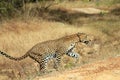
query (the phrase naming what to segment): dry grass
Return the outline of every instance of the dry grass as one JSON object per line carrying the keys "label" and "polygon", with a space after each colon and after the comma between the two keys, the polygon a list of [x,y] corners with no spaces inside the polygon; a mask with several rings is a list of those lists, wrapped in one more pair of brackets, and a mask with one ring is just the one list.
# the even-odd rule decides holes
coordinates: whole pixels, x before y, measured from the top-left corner
{"label": "dry grass", "polygon": [[[17,57],[24,55],[32,46],[39,42],[46,41],[46,40],[55,39],[61,37],[65,35],[68,35],[73,33],[82,32],[90,33],[95,32],[97,32],[90,28],[82,27],[81,28],[75,27],[70,25],[57,22],[48,22],[48,21],[33,19],[35,20],[28,20],[27,22],[16,20],[12,20],[8,22],[3,23],[0,28],[1,28],[0,35],[0,50],[8,53],[8,54],[12,56]],[[20,62],[18,62],[12,61],[2,56],[0,58],[1,61],[0,66],[1,64],[0,69],[3,70],[5,69],[5,71],[1,71],[1,75],[6,75],[13,79],[16,78],[18,79],[22,76],[20,75],[24,76],[21,78],[31,78],[35,76],[37,74],[38,68],[36,65],[36,63],[30,59],[29,58],[24,60]],[[67,61],[68,65],[70,61],[70,64],[72,60],[68,59]],[[31,70],[30,68],[29,70],[29,64],[32,64],[32,66],[30,66]],[[67,67],[72,67],[74,64],[69,66]],[[34,75],[32,74],[34,71]],[[100,32],[99,34],[101,34]],[[9,71],[10,69],[10,73]],[[17,23],[14,23],[15,22]],[[33,68],[32,67],[33,65]],[[7,73],[9,74],[6,74]]]}
{"label": "dry grass", "polygon": [[[0,50],[8,53],[9,55],[17,57],[24,55],[32,46],[39,42],[59,38],[65,35],[69,35],[70,34],[79,32],[83,32],[94,35],[95,36],[98,38],[99,38],[100,42],[98,40],[98,43],[101,43],[101,48],[99,57],[94,57],[94,55],[90,56],[85,56],[81,59],[83,59],[83,63],[88,63],[92,61],[95,61],[99,59],[104,59],[107,57],[119,56],[120,54],[120,30],[120,25],[119,20],[120,22],[120,16],[118,15],[112,15],[112,13],[110,14],[103,14],[100,16],[91,16],[87,17],[81,16],[78,18],[77,19],[75,18],[73,22],[77,22],[76,23],[75,25],[72,25],[65,23],[53,21],[48,21],[41,19],[35,18],[19,19],[15,19],[9,20],[0,24]],[[5,80],[20,80],[22,77],[22,80],[29,79],[33,79],[36,75],[37,77],[38,67],[35,62],[28,58],[20,62],[18,62],[12,61],[2,56],[0,56],[0,79]],[[64,68],[70,68],[73,66],[75,66],[75,64],[71,63],[74,61],[66,56],[65,55],[63,60],[68,64],[63,65],[66,67]],[[84,53],[86,54],[89,49],[91,50],[91,49],[87,47],[86,49],[86,46],[83,50]],[[66,7],[70,7],[73,4],[71,3],[67,4],[66,3]],[[76,4],[76,6],[75,5],[72,7],[77,7],[80,6]],[[61,4],[57,6],[63,6],[63,4]],[[93,4],[92,4],[87,7],[92,6],[93,6]],[[86,4],[81,6],[86,6]],[[95,58],[91,58],[91,57],[93,57]],[[81,24],[82,22],[82,26]]]}
{"label": "dry grass", "polygon": [[[42,20],[29,20],[26,22],[14,20],[11,21],[3,24],[1,26],[0,37],[1,35],[0,41],[1,41],[0,45],[1,49],[2,50],[6,52],[8,52],[12,54],[14,53],[15,54],[20,53],[17,55],[22,54],[23,54],[29,49],[36,43],[52,39],[55,39],[61,37],[65,35],[68,35],[73,33],[82,32],[95,34],[94,33],[99,33],[98,35],[102,35],[102,33],[94,30],[94,29],[84,26],[81,26],[81,28],[75,27],[67,24],[56,22],[50,22]],[[13,22],[17,21],[16,22],[16,23]],[[93,33],[91,32],[95,32]]]}
{"label": "dry grass", "polygon": [[[8,53],[9,55],[17,57],[24,55],[32,46],[39,42],[46,41],[46,40],[55,39],[65,35],[68,35],[73,33],[82,32],[88,33],[96,36],[101,38],[101,43],[104,43],[109,41],[113,39],[114,40],[113,35],[112,38],[107,34],[101,31],[104,30],[99,27],[96,27],[96,25],[100,26],[101,25],[106,24],[106,26],[110,25],[105,23],[97,23],[99,24],[94,23],[89,25],[83,25],[79,27],[66,24],[58,22],[52,22],[41,20],[34,19],[32,20],[25,21],[17,20],[12,20],[8,22],[3,23],[0,28],[1,28],[0,35],[0,50],[1,50]],[[1,60],[0,65],[0,69],[6,71],[1,71],[3,77],[7,75],[9,78],[14,79],[18,79],[22,77],[20,76],[24,76],[22,78],[26,79],[33,78],[37,75],[38,69],[38,65],[37,67],[35,62],[28,58],[20,62],[15,62],[1,56],[0,59]],[[117,45],[119,44],[119,40],[115,40],[118,42],[114,43],[112,40],[113,43],[110,47],[108,42],[108,46],[106,44],[102,50],[101,54],[102,59],[103,59],[109,56],[114,56],[118,55],[119,51],[119,47]],[[76,65],[74,63],[73,65],[73,60],[67,57],[66,56],[64,60],[66,64],[62,64],[66,67],[64,68],[71,68]],[[85,56],[81,59],[83,59],[83,64],[86,63],[93,61],[96,61],[96,58],[90,58]],[[115,26],[119,24],[120,23],[114,23]],[[88,50],[88,48],[84,48],[84,51]],[[107,28],[108,32],[110,31],[108,27]],[[33,64],[30,66],[29,68],[29,64]],[[118,28],[114,28],[115,30]],[[118,35],[119,34],[115,35],[118,36]],[[86,51],[85,54],[87,53]],[[33,74],[34,72],[34,76]],[[114,47],[115,46],[117,47]]]}

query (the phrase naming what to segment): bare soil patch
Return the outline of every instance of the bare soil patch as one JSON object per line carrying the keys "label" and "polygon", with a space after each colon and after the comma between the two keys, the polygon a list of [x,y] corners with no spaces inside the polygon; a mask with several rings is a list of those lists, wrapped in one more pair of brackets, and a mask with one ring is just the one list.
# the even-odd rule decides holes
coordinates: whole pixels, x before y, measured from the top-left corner
{"label": "bare soil patch", "polygon": [[120,80],[120,75],[119,77],[120,73],[120,67],[119,60],[120,62],[120,57],[117,57],[113,58],[109,58],[109,59],[96,62],[89,64],[84,65],[80,67],[78,67],[73,70],[65,71],[61,73],[56,72],[52,74],[46,75],[41,77],[37,77],[33,80],[105,80],[103,79],[110,80]]}

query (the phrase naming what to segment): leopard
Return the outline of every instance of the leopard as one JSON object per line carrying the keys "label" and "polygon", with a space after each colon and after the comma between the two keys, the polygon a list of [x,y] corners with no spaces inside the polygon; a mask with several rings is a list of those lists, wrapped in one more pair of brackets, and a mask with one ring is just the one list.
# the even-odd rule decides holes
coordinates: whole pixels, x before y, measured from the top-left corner
{"label": "leopard", "polygon": [[43,72],[42,73],[46,72],[46,66],[48,65],[48,61],[51,59],[54,59],[54,67],[58,72],[59,68],[59,67],[61,63],[61,57],[64,55],[66,55],[76,59],[77,60],[79,60],[80,55],[76,52],[74,51],[75,45],[79,43],[84,43],[82,44],[88,45],[91,41],[88,37],[89,35],[85,33],[76,33],[74,34],[69,35],[65,36],[64,36],[60,38],[52,40],[48,40],[46,41],[40,42],[36,44],[23,55],[24,56],[19,57],[15,57],[11,56],[8,54],[2,51],[0,51],[0,54],[10,59],[11,60],[20,61],[28,57],[32,59],[38,63],[39,67],[39,71]]}

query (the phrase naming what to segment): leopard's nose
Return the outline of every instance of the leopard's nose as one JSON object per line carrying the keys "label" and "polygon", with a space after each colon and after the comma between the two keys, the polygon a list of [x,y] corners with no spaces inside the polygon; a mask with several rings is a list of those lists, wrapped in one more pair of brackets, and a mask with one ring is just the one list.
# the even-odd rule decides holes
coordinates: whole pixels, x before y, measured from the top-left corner
{"label": "leopard's nose", "polygon": [[95,52],[89,52],[86,54],[93,54]]}

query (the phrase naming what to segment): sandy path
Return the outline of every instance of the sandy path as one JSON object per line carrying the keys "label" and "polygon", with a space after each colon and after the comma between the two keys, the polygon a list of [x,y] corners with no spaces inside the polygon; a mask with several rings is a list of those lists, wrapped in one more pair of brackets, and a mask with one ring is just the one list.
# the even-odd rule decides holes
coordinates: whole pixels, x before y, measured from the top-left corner
{"label": "sandy path", "polygon": [[73,8],[70,10],[77,12],[81,12],[87,14],[95,14],[104,13],[108,13],[108,11],[103,10],[95,8]]}
{"label": "sandy path", "polygon": [[67,71],[69,70],[59,73],[60,72],[55,72],[51,74],[40,77],[37,77],[33,80],[120,80],[120,57],[115,57],[117,58],[112,58],[105,60],[100,61],[89,64],[84,65],[80,67],[75,68],[75,69],[71,70]]}

